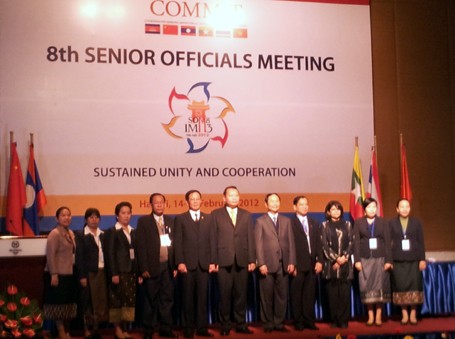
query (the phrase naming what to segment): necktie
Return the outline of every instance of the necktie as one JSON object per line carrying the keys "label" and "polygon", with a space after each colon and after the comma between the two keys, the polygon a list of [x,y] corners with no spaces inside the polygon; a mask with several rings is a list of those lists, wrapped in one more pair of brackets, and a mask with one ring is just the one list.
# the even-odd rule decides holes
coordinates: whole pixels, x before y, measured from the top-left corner
{"label": "necktie", "polygon": [[197,222],[199,221],[198,214],[199,213],[195,213],[194,217],[194,221]]}
{"label": "necktie", "polygon": [[234,226],[235,226],[236,222],[236,218],[234,209],[231,209],[230,212],[230,217]]}
{"label": "necktie", "polygon": [[164,234],[163,229],[163,217],[161,216],[159,216],[158,221],[158,225],[162,233],[163,232]]}
{"label": "necktie", "polygon": [[308,221],[305,217],[303,220],[303,226],[305,234],[308,236],[308,230],[309,232],[308,225]]}
{"label": "necktie", "polygon": [[279,229],[279,225],[278,223],[277,216],[273,216],[273,217],[272,219],[277,232],[278,234]]}

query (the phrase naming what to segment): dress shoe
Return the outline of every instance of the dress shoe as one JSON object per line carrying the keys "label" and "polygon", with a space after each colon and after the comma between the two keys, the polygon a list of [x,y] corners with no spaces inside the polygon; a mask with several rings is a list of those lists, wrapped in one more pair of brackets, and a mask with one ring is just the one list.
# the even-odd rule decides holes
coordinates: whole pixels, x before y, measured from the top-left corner
{"label": "dress shoe", "polygon": [[197,336],[208,337],[213,337],[214,335],[208,331],[208,330],[204,328],[204,329],[197,330],[196,334]]}
{"label": "dress shoe", "polygon": [[348,328],[348,324],[346,323],[341,323],[339,326],[339,328],[344,329]]}
{"label": "dress shoe", "polygon": [[303,331],[304,330],[304,326],[299,324],[297,325],[295,325],[295,330],[298,331]]}
{"label": "dress shoe", "polygon": [[382,322],[376,322],[375,325],[377,327],[382,327]]}
{"label": "dress shoe", "polygon": [[364,324],[368,327],[370,327],[374,325],[376,324],[373,322],[369,323],[371,322],[367,322]]}
{"label": "dress shoe", "polygon": [[264,332],[267,333],[271,333],[273,329],[271,328],[264,328]]}
{"label": "dress shoe", "polygon": [[170,330],[161,330],[159,331],[159,335],[160,337],[173,338],[178,338],[178,335],[174,333]]}
{"label": "dress shoe", "polygon": [[319,330],[319,326],[318,328],[315,324],[308,324],[310,325],[305,325],[304,327],[305,329],[314,330]]}
{"label": "dress shoe", "polygon": [[240,327],[236,329],[237,334],[238,333],[247,334],[253,334],[253,331],[251,330],[246,326],[244,327]]}
{"label": "dress shoe", "polygon": [[278,326],[274,328],[275,331],[282,332],[289,332],[289,331],[286,327],[282,326]]}
{"label": "dress shoe", "polygon": [[223,336],[228,336],[230,333],[230,329],[223,329],[220,331],[220,335]]}
{"label": "dress shoe", "polygon": [[403,321],[402,319],[400,323],[400,324],[404,326],[405,326],[409,324],[409,320]]}
{"label": "dress shoe", "polygon": [[331,323],[330,326],[330,328],[336,328],[340,326],[336,323]]}

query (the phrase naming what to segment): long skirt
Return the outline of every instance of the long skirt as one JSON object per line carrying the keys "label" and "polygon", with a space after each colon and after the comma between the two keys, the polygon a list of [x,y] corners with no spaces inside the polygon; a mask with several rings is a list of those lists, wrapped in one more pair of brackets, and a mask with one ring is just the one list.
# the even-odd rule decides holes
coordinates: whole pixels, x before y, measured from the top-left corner
{"label": "long skirt", "polygon": [[360,295],[362,303],[367,304],[386,303],[391,301],[391,293],[389,272],[384,270],[384,256],[379,258],[361,258],[362,269],[359,273],[359,281]]}
{"label": "long skirt", "polygon": [[84,317],[84,324],[86,328],[96,328],[99,323],[108,321],[108,295],[106,281],[106,275],[104,269],[98,269],[98,272],[89,272],[87,287],[81,289],[80,295],[82,310]]}
{"label": "long skirt", "polygon": [[393,293],[393,303],[397,305],[416,305],[423,304],[424,300],[423,285],[422,273],[419,269],[419,261],[405,262],[396,262],[393,263],[392,279]]}
{"label": "long skirt", "polygon": [[51,275],[47,272],[44,273],[44,301],[43,310],[44,318],[50,320],[69,320],[76,317],[77,313],[76,293],[77,287],[76,281],[73,275],[58,275],[58,286],[51,286]]}
{"label": "long skirt", "polygon": [[132,273],[120,273],[120,282],[116,285],[111,282],[109,284],[109,321],[112,323],[118,323],[122,321],[131,322],[135,320],[136,285],[136,276]]}

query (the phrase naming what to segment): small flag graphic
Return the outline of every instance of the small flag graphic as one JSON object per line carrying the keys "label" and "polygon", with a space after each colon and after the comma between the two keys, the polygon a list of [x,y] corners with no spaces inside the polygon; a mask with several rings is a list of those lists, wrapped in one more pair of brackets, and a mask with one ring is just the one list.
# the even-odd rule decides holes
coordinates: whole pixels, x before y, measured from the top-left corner
{"label": "small flag graphic", "polygon": [[214,34],[213,29],[212,27],[206,26],[201,26],[198,28],[198,32],[199,36],[208,37],[213,37]]}
{"label": "small flag graphic", "polygon": [[178,30],[178,25],[163,25],[163,34],[170,35],[178,35],[179,29]]}
{"label": "small flag graphic", "polygon": [[161,32],[161,28],[160,24],[145,24],[145,33],[150,34],[160,34]]}
{"label": "small flag graphic", "polygon": [[233,34],[234,38],[247,38],[248,36],[248,30],[245,28],[236,28],[233,30]]}
{"label": "small flag graphic", "polygon": [[197,27],[193,26],[182,25],[181,28],[180,33],[181,31],[181,35],[190,36],[195,36],[196,34],[196,28]]}

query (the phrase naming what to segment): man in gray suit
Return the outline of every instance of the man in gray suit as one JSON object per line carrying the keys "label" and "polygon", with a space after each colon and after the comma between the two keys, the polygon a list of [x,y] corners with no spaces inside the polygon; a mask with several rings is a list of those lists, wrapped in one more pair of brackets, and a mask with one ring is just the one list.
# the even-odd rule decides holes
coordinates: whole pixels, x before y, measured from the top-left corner
{"label": "man in gray suit", "polygon": [[278,214],[280,206],[280,198],[278,194],[274,193],[269,193],[265,199],[265,205],[268,212],[257,219],[255,226],[255,239],[257,263],[260,272],[259,279],[261,307],[261,318],[265,332],[269,334],[273,330],[284,332],[288,331],[284,326],[287,302],[289,280],[288,279],[288,274],[294,274],[295,270],[296,256],[294,238],[290,219],[284,216]]}
{"label": "man in gray suit", "polygon": [[218,272],[218,281],[220,293],[219,311],[219,315],[221,327],[221,335],[225,336],[229,335],[231,328],[231,304],[233,309],[233,317],[236,324],[236,333],[252,334],[253,332],[246,326],[246,309],[248,282],[248,272],[254,272],[256,260],[254,241],[254,226],[251,215],[247,210],[238,207],[240,201],[238,189],[234,186],[229,186],[224,189],[223,195],[224,207],[212,211],[213,228],[211,241],[212,257],[212,263],[210,270],[214,272]]}

